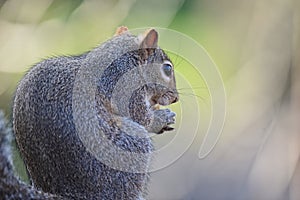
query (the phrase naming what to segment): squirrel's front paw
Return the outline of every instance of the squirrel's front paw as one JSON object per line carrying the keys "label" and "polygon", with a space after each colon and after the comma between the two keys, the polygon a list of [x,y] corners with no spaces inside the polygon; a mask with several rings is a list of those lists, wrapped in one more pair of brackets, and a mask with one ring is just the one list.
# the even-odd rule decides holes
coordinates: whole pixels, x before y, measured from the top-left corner
{"label": "squirrel's front paw", "polygon": [[161,110],[155,110],[153,114],[153,117],[149,126],[147,129],[150,133],[151,132],[159,134],[163,133],[165,131],[170,131],[174,129],[168,125],[174,124],[175,122],[175,118],[176,114],[169,109],[163,109]]}

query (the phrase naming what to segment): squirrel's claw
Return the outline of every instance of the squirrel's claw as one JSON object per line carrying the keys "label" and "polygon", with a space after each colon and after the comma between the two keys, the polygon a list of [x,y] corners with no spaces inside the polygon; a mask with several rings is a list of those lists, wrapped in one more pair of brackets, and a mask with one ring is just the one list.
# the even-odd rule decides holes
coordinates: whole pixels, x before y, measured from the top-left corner
{"label": "squirrel's claw", "polygon": [[167,126],[163,128],[156,134],[161,134],[166,131],[170,131],[174,130],[174,128],[169,126]]}

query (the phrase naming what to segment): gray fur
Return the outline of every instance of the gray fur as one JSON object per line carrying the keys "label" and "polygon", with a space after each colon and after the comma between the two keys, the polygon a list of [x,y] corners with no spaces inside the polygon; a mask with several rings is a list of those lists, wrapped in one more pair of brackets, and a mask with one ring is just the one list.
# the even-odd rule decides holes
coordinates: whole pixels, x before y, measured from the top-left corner
{"label": "gray fur", "polygon": [[10,146],[12,133],[11,134],[11,129],[8,128],[3,114],[0,110],[0,199],[5,200],[28,199],[62,199],[60,197],[45,193],[25,184],[18,179],[14,174],[11,156],[12,155]]}
{"label": "gray fur", "polygon": [[[175,114],[168,110],[154,110],[148,101],[173,103],[178,100],[174,76],[168,85],[152,84],[157,81],[157,71],[154,67],[151,79],[151,73],[143,74],[148,63],[161,63],[168,58],[162,50],[158,48],[138,49],[146,44],[137,37],[126,32],[111,39],[91,51],[79,56],[70,56],[51,58],[43,61],[34,66],[24,77],[17,88],[13,111],[13,123],[17,143],[32,181],[37,189],[53,194],[73,199],[141,199],[146,197],[149,166],[153,149],[152,140],[148,137],[149,131],[159,133],[170,130],[169,124],[173,123]],[[138,68],[140,72],[139,77],[146,81],[127,99],[129,112],[125,114],[118,111],[120,101],[111,101],[121,76],[133,68]],[[138,155],[127,159],[121,156],[123,154]],[[110,144],[115,148],[102,148],[101,144]],[[129,81],[123,84],[130,85],[136,81]],[[132,79],[139,79],[135,75]]]}

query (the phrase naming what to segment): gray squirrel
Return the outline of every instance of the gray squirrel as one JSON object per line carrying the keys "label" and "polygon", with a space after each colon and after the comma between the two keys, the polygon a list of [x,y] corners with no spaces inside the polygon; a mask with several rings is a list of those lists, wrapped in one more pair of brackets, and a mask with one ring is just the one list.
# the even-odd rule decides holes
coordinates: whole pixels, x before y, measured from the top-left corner
{"label": "gray squirrel", "polygon": [[159,109],[159,105],[168,105],[178,101],[173,64],[163,50],[158,47],[158,33],[153,29],[148,30],[144,33],[137,36],[130,33],[126,27],[119,27],[114,37],[88,52],[78,56],[69,56],[57,57],[44,60],[34,66],[24,77],[20,82],[16,92],[13,108],[13,129],[15,133],[17,145],[25,164],[31,181],[34,187],[29,188],[29,193],[34,189],[33,198],[36,193],[46,196],[37,199],[61,198],[66,199],[144,199],[147,194],[147,186],[152,155],[154,148],[150,137],[151,133],[159,134],[173,129],[170,125],[175,123],[175,113],[168,109]]}

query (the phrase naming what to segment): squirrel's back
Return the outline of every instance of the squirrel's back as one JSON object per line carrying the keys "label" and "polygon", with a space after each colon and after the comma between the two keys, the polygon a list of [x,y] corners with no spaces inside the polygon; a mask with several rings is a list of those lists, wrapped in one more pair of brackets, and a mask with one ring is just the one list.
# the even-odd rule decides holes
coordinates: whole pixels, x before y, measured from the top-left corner
{"label": "squirrel's back", "polygon": [[[31,177],[36,186],[44,191],[51,193],[74,198],[91,199],[123,199],[127,198],[136,199],[142,191],[142,189],[146,175],[124,172],[112,169],[104,164],[96,158],[88,151],[76,133],[76,129],[73,118],[72,101],[72,92],[77,72],[80,66],[80,61],[67,58],[55,58],[41,62],[31,70],[20,83],[16,94],[14,106],[14,126],[19,147],[28,170]],[[139,186],[138,190],[130,187],[130,184]],[[145,148],[152,145],[146,142]],[[120,194],[125,196],[118,196]]]}

